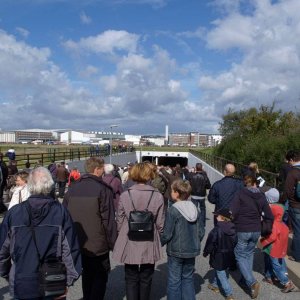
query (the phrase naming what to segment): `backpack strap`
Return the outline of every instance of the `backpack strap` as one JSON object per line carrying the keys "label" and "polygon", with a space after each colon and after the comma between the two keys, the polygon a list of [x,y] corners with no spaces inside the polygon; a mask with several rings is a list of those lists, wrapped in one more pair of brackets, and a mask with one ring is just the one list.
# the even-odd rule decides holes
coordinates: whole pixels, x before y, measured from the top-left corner
{"label": "backpack strap", "polygon": [[[128,189],[129,198],[130,198],[134,211],[136,211],[136,209],[134,205],[130,191],[132,189]],[[152,190],[151,193],[151,195],[148,202],[147,206],[145,210],[148,210],[149,205],[151,201],[152,197],[154,193],[154,190]]]}

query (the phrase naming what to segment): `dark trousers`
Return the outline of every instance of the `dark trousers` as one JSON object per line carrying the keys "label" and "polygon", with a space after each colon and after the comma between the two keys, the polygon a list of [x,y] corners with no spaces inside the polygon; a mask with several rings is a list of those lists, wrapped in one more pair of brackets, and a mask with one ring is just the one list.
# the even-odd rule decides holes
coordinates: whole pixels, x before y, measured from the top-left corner
{"label": "dark trousers", "polygon": [[82,278],[83,300],[100,300],[104,299],[105,294],[106,290],[106,286],[108,278],[108,274],[110,270],[109,253],[103,255],[95,257],[89,257],[82,254],[82,267],[83,269],[82,274]]}
{"label": "dark trousers", "polygon": [[63,198],[64,197],[66,185],[67,181],[58,181],[59,194],[59,198]]}
{"label": "dark trousers", "polygon": [[152,279],[154,271],[154,264],[147,264],[135,265],[125,264],[125,272],[126,292],[126,296],[127,300],[149,300],[150,298]]}

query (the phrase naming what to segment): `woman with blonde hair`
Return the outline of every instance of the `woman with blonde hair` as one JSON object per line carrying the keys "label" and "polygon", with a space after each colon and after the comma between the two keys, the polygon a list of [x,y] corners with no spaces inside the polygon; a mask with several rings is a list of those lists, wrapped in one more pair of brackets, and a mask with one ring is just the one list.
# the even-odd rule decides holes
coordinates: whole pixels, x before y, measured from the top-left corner
{"label": "woman with blonde hair", "polygon": [[[162,258],[160,239],[160,233],[162,233],[164,222],[164,204],[162,195],[154,188],[148,184],[154,177],[154,173],[149,163],[139,163],[134,165],[130,172],[130,178],[136,183],[121,194],[117,214],[118,236],[113,253],[113,259],[118,262],[125,264],[126,297],[129,300],[143,299],[144,300],[150,299],[151,286],[155,263]],[[129,230],[129,218],[131,211],[147,211],[152,213],[154,222],[153,231],[153,238],[142,240],[135,240],[128,236]]]}

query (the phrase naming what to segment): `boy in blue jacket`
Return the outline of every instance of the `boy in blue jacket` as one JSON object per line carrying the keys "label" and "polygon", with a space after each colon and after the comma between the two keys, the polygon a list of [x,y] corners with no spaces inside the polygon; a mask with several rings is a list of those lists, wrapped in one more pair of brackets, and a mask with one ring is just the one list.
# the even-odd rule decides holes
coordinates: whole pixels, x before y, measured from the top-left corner
{"label": "boy in blue jacket", "polygon": [[199,214],[196,206],[188,199],[191,193],[191,187],[188,181],[184,181],[181,179],[176,179],[171,186],[172,191],[171,194],[172,198],[176,203],[168,209],[163,233],[161,237],[161,241],[162,245],[167,244],[168,266],[168,275],[167,298],[169,300],[179,300],[183,299],[190,300],[195,300],[195,295],[194,280],[193,278],[195,262],[195,257],[200,254],[200,244],[204,234],[204,227],[200,225],[200,214]]}
{"label": "boy in blue jacket", "polygon": [[234,225],[231,221],[232,217],[231,213],[227,208],[223,208],[213,213],[216,215],[217,224],[212,230],[209,234],[206,243],[203,253],[203,257],[210,255],[209,263],[211,267],[215,269],[215,276],[212,283],[208,285],[208,288],[215,292],[219,293],[221,288],[224,293],[227,300],[233,300],[233,291],[231,286],[228,280],[226,270],[229,269],[235,269],[236,265],[234,250],[237,240],[237,238]]}

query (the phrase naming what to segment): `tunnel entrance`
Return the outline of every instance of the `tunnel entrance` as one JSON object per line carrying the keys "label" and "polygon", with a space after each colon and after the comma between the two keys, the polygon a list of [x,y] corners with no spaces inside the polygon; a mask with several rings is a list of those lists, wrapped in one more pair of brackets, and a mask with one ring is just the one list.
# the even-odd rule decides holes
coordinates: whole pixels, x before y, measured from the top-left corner
{"label": "tunnel entrance", "polygon": [[[158,159],[158,165],[165,166],[175,167],[177,165],[175,164],[180,164],[181,167],[186,167],[188,164],[188,159],[184,157],[175,157],[159,156]],[[156,163],[156,158],[158,157],[153,156],[143,156],[142,159],[143,163],[145,161],[149,161],[155,163]]]}

